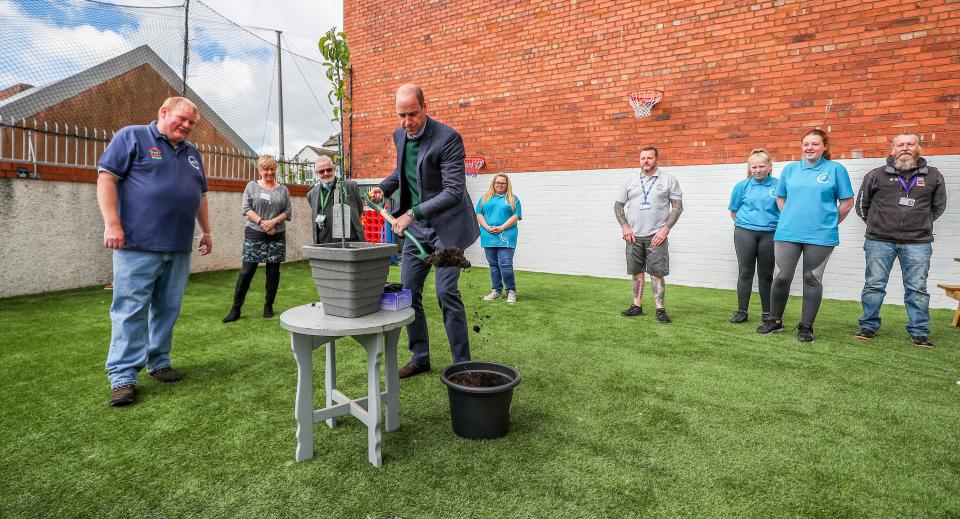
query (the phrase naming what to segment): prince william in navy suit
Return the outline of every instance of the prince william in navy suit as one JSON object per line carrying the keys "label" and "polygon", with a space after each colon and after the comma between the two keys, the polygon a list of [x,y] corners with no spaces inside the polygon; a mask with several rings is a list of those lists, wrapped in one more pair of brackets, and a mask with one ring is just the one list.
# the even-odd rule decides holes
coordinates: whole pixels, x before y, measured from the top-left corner
{"label": "prince william in navy suit", "polygon": [[[396,94],[396,110],[400,124],[393,136],[397,151],[397,168],[378,186],[368,193],[373,201],[380,202],[384,196],[400,190],[400,202],[394,213],[397,220],[393,230],[399,235],[405,229],[412,233],[429,252],[453,246],[463,250],[475,243],[479,235],[472,202],[467,192],[464,165],[465,151],[461,136],[452,128],[436,121],[426,115],[426,104],[422,90],[417,85],[407,84],[400,87]],[[404,287],[412,290],[415,319],[407,328],[412,360],[399,371],[400,379],[430,371],[429,336],[422,301],[423,286],[431,266],[417,257],[418,249],[407,239],[402,252],[401,279]],[[466,315],[458,287],[459,267],[436,267],[436,294],[443,316],[444,324],[454,362],[470,361],[470,354]]]}

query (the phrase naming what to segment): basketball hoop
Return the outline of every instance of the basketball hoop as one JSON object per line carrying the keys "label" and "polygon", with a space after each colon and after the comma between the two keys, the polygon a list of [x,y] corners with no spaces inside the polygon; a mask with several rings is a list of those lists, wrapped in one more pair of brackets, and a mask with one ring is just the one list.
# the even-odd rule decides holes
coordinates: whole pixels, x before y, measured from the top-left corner
{"label": "basketball hoop", "polygon": [[663,98],[664,92],[660,90],[640,90],[627,93],[627,99],[635,114],[635,117],[639,119],[651,116],[651,108]]}
{"label": "basketball hoop", "polygon": [[472,177],[476,177],[479,173],[479,170],[484,166],[485,162],[484,158],[480,157],[466,157],[464,160],[466,174]]}

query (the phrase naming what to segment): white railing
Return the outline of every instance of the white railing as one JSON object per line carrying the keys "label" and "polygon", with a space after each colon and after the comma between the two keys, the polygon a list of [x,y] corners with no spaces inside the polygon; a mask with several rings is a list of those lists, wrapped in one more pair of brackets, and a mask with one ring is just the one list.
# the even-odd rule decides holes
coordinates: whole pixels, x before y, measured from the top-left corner
{"label": "white railing", "polygon": [[[99,159],[112,138],[115,132],[107,130],[32,119],[5,117],[0,113],[0,161],[29,164],[33,166],[33,176],[37,177],[37,165],[70,166],[95,170]],[[195,144],[203,160],[207,177],[213,179],[242,180],[253,180],[257,178],[256,167],[257,155],[237,149],[200,143]],[[286,184],[310,184],[314,183],[313,162],[280,161],[278,180]]]}

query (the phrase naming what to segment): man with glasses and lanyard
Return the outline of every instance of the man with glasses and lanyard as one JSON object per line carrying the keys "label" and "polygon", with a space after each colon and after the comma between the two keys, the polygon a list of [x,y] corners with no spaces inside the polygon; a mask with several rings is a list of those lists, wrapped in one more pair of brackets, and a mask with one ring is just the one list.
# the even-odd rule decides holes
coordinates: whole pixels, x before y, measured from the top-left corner
{"label": "man with glasses and lanyard", "polygon": [[622,236],[626,243],[627,270],[633,279],[633,304],[622,312],[622,316],[631,317],[643,315],[642,302],[645,272],[650,275],[656,309],[656,319],[662,323],[671,323],[664,307],[665,285],[664,277],[669,274],[668,234],[683,212],[681,188],[676,178],[668,173],[658,169],[658,150],[653,147],[645,147],[640,151],[641,171],[630,172],[617,196],[614,208],[616,217],[621,226]]}
{"label": "man with glasses and lanyard", "polygon": [[[333,238],[333,207],[339,203],[340,194],[337,185],[338,180],[335,174],[335,167],[331,159],[326,156],[321,156],[316,160],[315,168],[317,179],[316,185],[308,192],[307,197],[314,223],[313,228],[313,241],[318,244],[336,242],[339,238]],[[363,209],[363,202],[356,182],[347,180],[345,185],[347,199],[346,203],[350,208],[350,236],[347,240],[356,242],[365,241],[364,232],[360,219]]]}

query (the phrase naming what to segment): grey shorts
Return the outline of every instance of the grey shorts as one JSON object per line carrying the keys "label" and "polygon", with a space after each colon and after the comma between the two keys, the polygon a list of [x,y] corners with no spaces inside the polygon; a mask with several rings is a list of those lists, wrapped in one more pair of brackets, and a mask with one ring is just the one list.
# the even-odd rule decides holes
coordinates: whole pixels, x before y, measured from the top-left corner
{"label": "grey shorts", "polygon": [[657,277],[663,277],[669,274],[669,263],[668,240],[666,239],[658,246],[652,246],[651,243],[652,236],[642,238],[637,237],[635,243],[626,242],[626,256],[627,270],[628,274],[633,275],[644,272]]}

